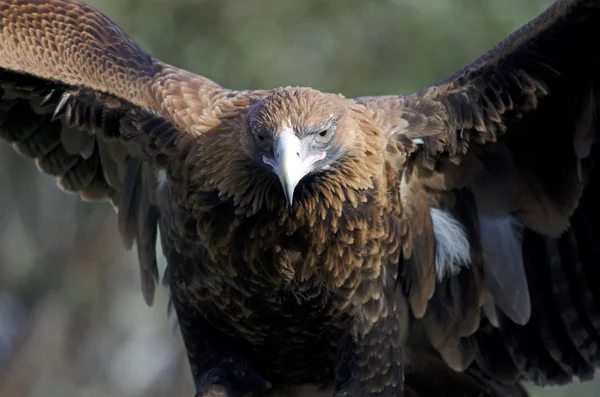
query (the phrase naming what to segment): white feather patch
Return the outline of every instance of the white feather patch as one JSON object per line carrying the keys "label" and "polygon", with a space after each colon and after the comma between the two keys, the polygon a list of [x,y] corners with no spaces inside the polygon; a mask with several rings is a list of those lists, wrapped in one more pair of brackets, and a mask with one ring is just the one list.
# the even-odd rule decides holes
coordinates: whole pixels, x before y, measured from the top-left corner
{"label": "white feather patch", "polygon": [[449,212],[436,208],[431,208],[431,215],[436,245],[435,259],[437,275],[439,280],[458,273],[462,266],[466,266],[470,264],[471,257],[470,252],[470,245],[465,230],[461,225]]}
{"label": "white feather patch", "polygon": [[488,217],[479,213],[479,223],[483,256],[485,285],[492,297],[497,307],[516,323],[522,325],[528,322],[531,312],[530,300],[522,253],[523,225],[511,216],[502,216]]}

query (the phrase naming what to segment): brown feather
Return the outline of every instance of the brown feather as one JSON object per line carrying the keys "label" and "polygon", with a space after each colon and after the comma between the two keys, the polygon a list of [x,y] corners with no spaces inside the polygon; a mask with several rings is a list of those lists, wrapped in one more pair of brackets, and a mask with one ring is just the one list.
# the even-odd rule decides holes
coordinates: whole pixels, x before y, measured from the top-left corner
{"label": "brown feather", "polygon": [[[341,393],[387,397],[404,392],[405,370],[408,395],[441,395],[440,385],[460,393],[526,395],[517,383],[522,377],[541,384],[565,383],[575,376],[587,379],[598,364],[598,278],[594,268],[595,192],[585,186],[597,183],[598,77],[600,46],[588,38],[600,35],[600,6],[587,0],[562,0],[474,62],[443,81],[410,95],[349,99],[307,88],[282,88],[266,91],[231,91],[205,78],[153,59],[105,16],[78,1],[14,1],[0,1],[0,136],[25,155],[35,159],[41,171],[57,177],[60,186],[89,200],[110,199],[118,208],[119,228],[127,249],[136,246],[144,299],[151,305],[159,276],[155,250],[159,229],[168,266],[165,274],[199,394],[220,383],[244,388],[223,393],[249,394],[292,384],[336,382]],[[296,186],[290,201],[270,164],[274,143],[291,130],[298,141],[332,127],[336,131],[311,170]],[[463,230],[471,258],[454,272],[437,272],[437,248],[456,249]],[[507,239],[520,249],[497,254],[505,261],[491,261],[485,244],[490,238]],[[525,235],[481,226],[484,219],[516,220],[524,225]],[[436,231],[433,210],[445,211],[453,227]],[[270,148],[259,143],[264,134],[272,140]],[[516,294],[529,288],[534,298]],[[445,382],[430,383],[431,376],[441,377]],[[572,223],[573,234],[562,235]]]}
{"label": "brown feather", "polygon": [[[406,137],[422,141],[415,154],[410,156],[406,164],[427,188],[436,205],[444,194],[467,189],[475,194],[476,219],[481,216],[512,217],[523,223],[529,236],[532,230],[546,237],[547,243],[534,244],[531,237],[526,237],[524,245],[526,280],[520,280],[532,287],[533,300],[510,301],[511,288],[509,279],[502,283],[508,300],[484,291],[466,299],[471,302],[490,296],[483,309],[502,334],[509,353],[520,371],[529,379],[542,384],[567,382],[574,373],[586,380],[590,375],[589,366],[597,367],[593,346],[598,343],[595,302],[582,276],[584,271],[577,259],[577,250],[568,229],[574,220],[581,200],[587,201],[584,190],[594,174],[594,166],[600,159],[595,148],[598,141],[598,84],[597,71],[600,64],[600,46],[588,38],[600,35],[600,8],[594,1],[569,0],[556,2],[537,18],[515,32],[477,60],[451,76],[412,95],[357,98],[358,102],[367,106],[395,141]],[[454,341],[458,334],[451,320],[455,317],[453,295],[437,298],[441,287],[448,289],[448,281],[437,287],[422,321],[432,342],[448,359],[460,363]],[[499,303],[510,314],[506,302],[521,307],[510,316],[516,319],[530,304],[537,312],[524,328],[518,327],[496,308]],[[530,270],[535,255],[549,255],[543,270]],[[591,227],[584,233],[579,231],[578,242],[590,240]],[[487,269],[484,275],[507,273],[505,268]],[[543,305],[556,298],[554,310],[549,313]],[[507,372],[488,363],[486,367],[489,372]],[[477,235],[480,231],[470,229],[469,235]],[[540,271],[550,273],[552,277],[541,276]],[[457,290],[468,290],[465,284]],[[455,323],[463,323],[459,315]]]}

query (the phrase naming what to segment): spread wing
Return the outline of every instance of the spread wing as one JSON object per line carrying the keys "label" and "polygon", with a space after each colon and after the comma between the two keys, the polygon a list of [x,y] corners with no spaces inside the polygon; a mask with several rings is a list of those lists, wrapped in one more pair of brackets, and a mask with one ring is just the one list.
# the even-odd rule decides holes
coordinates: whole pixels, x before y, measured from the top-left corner
{"label": "spread wing", "polygon": [[[431,343],[454,368],[461,369],[474,364],[507,381],[522,376],[541,384],[568,382],[574,375],[588,380],[600,363],[600,212],[596,206],[600,198],[600,152],[597,144],[600,130],[600,2],[589,0],[561,0],[467,67],[439,83],[411,95],[360,98],[356,100],[375,111],[376,116],[390,135],[390,143],[410,153],[403,174],[403,184],[417,185],[428,194],[429,206],[417,206],[407,195],[408,207],[429,208],[429,216],[412,217],[413,229],[424,229],[416,223],[429,223],[429,235],[435,235],[437,269],[455,271],[436,285],[433,296],[423,284],[432,270],[407,271],[414,289],[429,299],[426,310],[415,303],[413,310],[421,319]],[[412,245],[419,246],[420,234],[414,233]]]}
{"label": "spread wing", "polygon": [[0,137],[11,142],[17,151],[34,159],[41,171],[57,177],[59,185],[65,190],[79,193],[84,200],[111,200],[118,209],[119,227],[126,245],[130,247],[136,242],[142,277],[142,287],[146,301],[151,304],[158,275],[155,256],[157,225],[160,214],[155,192],[159,178],[169,178],[173,156],[185,156],[182,148],[191,135],[201,133],[214,123],[215,103],[231,95],[211,81],[167,65],[150,57],[108,19],[93,8],[75,1],[54,0],[46,2],[30,0],[1,0],[0,8]]}

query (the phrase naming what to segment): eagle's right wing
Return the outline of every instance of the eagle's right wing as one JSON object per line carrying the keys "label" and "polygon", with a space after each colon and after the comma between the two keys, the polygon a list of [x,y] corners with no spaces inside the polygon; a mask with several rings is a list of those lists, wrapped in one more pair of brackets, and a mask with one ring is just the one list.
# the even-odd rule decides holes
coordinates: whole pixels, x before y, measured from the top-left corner
{"label": "eagle's right wing", "polygon": [[118,27],[98,11],[77,1],[55,0],[43,2],[32,0],[0,0],[0,137],[12,143],[14,148],[24,155],[35,159],[40,170],[57,178],[60,186],[65,190],[79,193],[84,200],[110,199],[118,208],[119,228],[128,249],[136,242],[142,277],[142,289],[147,303],[151,304],[158,276],[155,249],[159,212],[155,193],[159,178],[167,178],[174,155],[183,156],[184,141],[193,139],[194,135],[210,129],[219,119],[217,102],[229,102],[235,95],[207,79],[168,65],[150,57]]}

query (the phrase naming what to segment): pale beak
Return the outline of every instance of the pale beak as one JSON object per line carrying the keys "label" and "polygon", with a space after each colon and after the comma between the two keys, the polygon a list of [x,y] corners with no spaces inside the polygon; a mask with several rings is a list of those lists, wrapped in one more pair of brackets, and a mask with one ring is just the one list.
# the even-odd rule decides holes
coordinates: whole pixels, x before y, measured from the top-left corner
{"label": "pale beak", "polygon": [[275,143],[274,152],[274,159],[263,155],[263,162],[271,166],[278,177],[282,186],[287,201],[291,208],[293,204],[293,199],[295,188],[301,179],[310,172],[314,163],[326,157],[326,152],[322,151],[312,155],[308,155],[302,152],[302,144],[299,138],[292,132],[285,131]]}
{"label": "pale beak", "polygon": [[298,137],[291,133],[284,133],[276,143],[274,150],[274,155],[275,165],[274,170],[278,177],[283,188],[286,199],[291,207],[293,203],[293,197],[295,188],[298,183],[306,173],[307,164],[302,162],[301,143]]}

